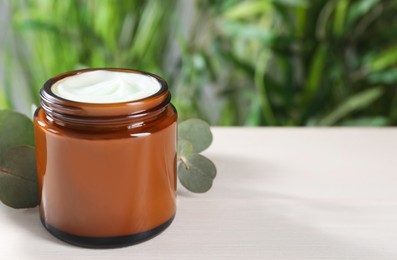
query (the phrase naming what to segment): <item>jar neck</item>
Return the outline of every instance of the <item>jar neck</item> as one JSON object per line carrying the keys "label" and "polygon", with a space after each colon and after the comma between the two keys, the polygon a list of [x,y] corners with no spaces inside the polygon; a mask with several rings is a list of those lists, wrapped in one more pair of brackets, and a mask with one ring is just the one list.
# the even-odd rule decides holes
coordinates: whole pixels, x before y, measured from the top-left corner
{"label": "jar neck", "polygon": [[101,70],[142,74],[143,75],[152,77],[158,81],[161,86],[159,91],[148,97],[138,100],[126,102],[114,103],[102,103],[104,104],[78,102],[64,99],[54,94],[51,89],[52,85],[63,78],[90,71],[97,69],[89,69],[74,71],[62,74],[52,78],[46,82],[40,92],[40,104],[44,111],[48,120],[58,125],[82,128],[97,127],[109,127],[113,128],[118,127],[138,127],[148,121],[154,120],[163,114],[166,107],[170,102],[171,97],[166,82],[161,78],[152,74],[135,70],[106,68]]}

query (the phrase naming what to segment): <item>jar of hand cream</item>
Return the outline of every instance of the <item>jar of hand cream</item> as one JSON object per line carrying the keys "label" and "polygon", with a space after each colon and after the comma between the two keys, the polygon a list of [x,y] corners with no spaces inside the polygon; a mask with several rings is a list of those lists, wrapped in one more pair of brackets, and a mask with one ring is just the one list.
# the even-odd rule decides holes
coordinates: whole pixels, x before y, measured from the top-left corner
{"label": "jar of hand cream", "polygon": [[62,74],[48,80],[40,91],[41,105],[37,110],[34,118],[38,180],[40,195],[40,214],[43,225],[50,233],[67,242],[81,246],[102,248],[126,246],[144,241],[156,235],[169,226],[175,216],[176,178],[176,154],[177,114],[175,109],[170,103],[170,95],[166,82],[158,76],[139,71],[124,69],[87,69]]}

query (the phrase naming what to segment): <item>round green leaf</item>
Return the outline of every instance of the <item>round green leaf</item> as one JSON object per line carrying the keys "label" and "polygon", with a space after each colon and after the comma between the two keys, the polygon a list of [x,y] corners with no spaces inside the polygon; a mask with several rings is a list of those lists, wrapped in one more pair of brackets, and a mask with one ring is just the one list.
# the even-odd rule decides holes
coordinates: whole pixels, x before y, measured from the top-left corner
{"label": "round green leaf", "polygon": [[4,157],[10,148],[25,145],[30,146],[34,146],[34,142],[33,123],[29,118],[24,115],[14,111],[8,110],[1,110],[0,113],[0,163],[4,161]]}
{"label": "round green leaf", "polygon": [[178,176],[180,181],[182,185],[192,192],[199,193],[203,193],[209,190],[212,186],[213,181],[216,176],[216,168],[213,162],[207,158],[198,154],[194,154],[189,156],[181,158],[182,162],[178,165]]}
{"label": "round green leaf", "polygon": [[193,147],[191,143],[189,141],[179,138],[178,141],[178,156],[187,156],[191,155],[193,151]]}
{"label": "round green leaf", "polygon": [[8,206],[15,208],[20,208],[35,207],[38,203],[38,194],[36,168],[35,151],[34,147],[21,146],[10,149],[4,157],[4,161],[0,166],[0,200]]}
{"label": "round green leaf", "polygon": [[193,147],[193,153],[197,153],[201,152],[206,149],[211,145],[213,137],[209,126],[205,121],[198,119],[190,119],[180,123],[178,126],[178,137],[187,141],[191,143]]}

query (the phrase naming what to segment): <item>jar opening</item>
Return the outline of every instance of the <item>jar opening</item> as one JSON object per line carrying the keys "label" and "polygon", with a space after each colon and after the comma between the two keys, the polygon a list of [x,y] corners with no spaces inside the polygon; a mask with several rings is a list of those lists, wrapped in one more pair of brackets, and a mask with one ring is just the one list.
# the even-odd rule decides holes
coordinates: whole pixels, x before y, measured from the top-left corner
{"label": "jar opening", "polygon": [[88,103],[106,104],[135,101],[149,97],[157,93],[161,88],[160,82],[155,78],[147,74],[118,71],[100,70],[87,71],[81,72],[64,78],[54,83],[51,87],[51,92],[61,98],[72,101]]}
{"label": "jar opening", "polygon": [[[48,116],[66,120],[72,122],[87,122],[91,120],[94,123],[102,122],[106,124],[116,121],[138,118],[152,114],[154,115],[162,111],[166,105],[169,104],[171,96],[168,90],[167,83],[159,76],[145,72],[128,69],[104,68],[99,68],[95,69],[88,69],[73,71],[61,74],[50,79],[45,83],[40,93],[41,100],[40,105]],[[60,94],[60,83],[64,83],[71,79],[77,79],[75,83],[81,83],[77,77],[87,75],[89,79],[83,83],[105,84],[105,88],[99,90],[99,94],[95,89],[99,86],[89,87],[84,89],[81,85],[77,84],[67,91],[69,95],[64,96],[65,88],[62,88],[64,92]],[[106,77],[110,75],[122,76],[127,83],[133,86],[123,86],[119,89],[118,83],[110,86],[110,88],[106,87]],[[126,91],[131,95],[129,96],[121,90],[129,87],[137,89]],[[141,80],[138,85],[132,80],[138,78]],[[100,100],[95,101],[95,97]],[[88,99],[88,103],[83,101]],[[80,96],[84,96],[82,100]]]}

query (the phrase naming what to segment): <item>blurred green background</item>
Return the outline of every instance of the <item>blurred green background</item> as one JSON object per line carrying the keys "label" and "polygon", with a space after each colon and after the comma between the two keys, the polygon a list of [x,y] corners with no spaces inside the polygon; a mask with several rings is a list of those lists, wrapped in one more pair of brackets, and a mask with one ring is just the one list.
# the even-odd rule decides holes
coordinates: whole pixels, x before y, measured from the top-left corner
{"label": "blurred green background", "polygon": [[224,0],[150,0],[146,1],[130,0],[0,0],[0,108],[13,108],[27,114],[31,114],[31,104],[38,104],[38,91],[47,79],[62,72],[88,67],[119,67],[140,69],[161,75],[168,82],[181,119],[199,117],[213,125],[278,126],[380,126],[397,125],[397,1],[393,0]]}

